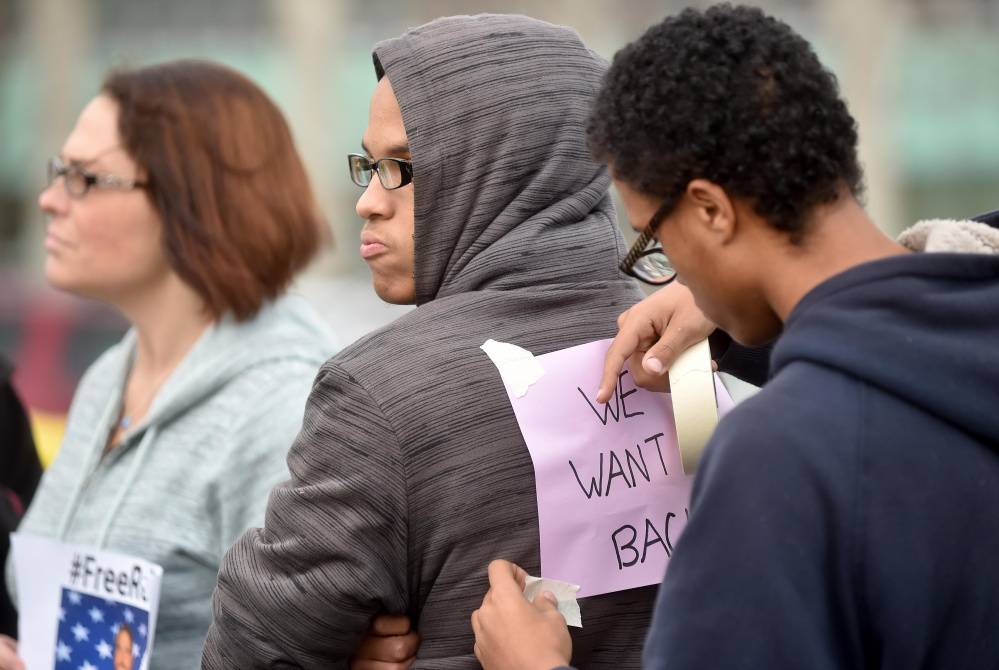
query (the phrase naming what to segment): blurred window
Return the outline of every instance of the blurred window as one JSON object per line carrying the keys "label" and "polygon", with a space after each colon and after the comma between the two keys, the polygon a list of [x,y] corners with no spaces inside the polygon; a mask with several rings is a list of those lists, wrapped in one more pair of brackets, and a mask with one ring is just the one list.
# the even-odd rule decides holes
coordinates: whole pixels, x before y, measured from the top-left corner
{"label": "blurred window", "polygon": [[118,342],[123,334],[123,330],[83,324],[75,328],[71,327],[71,333],[63,361],[67,372],[75,380],[79,380],[90,365],[106,350]]}

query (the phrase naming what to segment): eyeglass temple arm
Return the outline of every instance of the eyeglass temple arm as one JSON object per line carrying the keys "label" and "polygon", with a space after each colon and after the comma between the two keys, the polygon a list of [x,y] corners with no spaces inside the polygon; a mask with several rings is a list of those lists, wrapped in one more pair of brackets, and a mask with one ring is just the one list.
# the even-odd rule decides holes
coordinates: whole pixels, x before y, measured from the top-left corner
{"label": "eyeglass temple arm", "polygon": [[644,252],[649,243],[653,238],[655,230],[655,225],[648,225],[642,232],[620,265],[620,269],[625,272],[630,272],[637,260]]}

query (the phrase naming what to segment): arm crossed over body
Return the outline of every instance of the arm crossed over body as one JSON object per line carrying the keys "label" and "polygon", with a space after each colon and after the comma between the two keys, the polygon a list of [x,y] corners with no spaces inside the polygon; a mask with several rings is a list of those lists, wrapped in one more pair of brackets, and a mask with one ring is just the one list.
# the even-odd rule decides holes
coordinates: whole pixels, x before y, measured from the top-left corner
{"label": "arm crossed over body", "polygon": [[403,615],[408,609],[406,483],[395,433],[365,389],[336,363],[330,361],[321,370],[308,400],[302,430],[288,454],[291,479],[276,486],[270,495],[264,528],[247,531],[224,557],[213,602],[214,621],[207,637],[202,662],[202,668],[315,668],[346,667],[349,658],[361,645],[371,619],[379,610]]}

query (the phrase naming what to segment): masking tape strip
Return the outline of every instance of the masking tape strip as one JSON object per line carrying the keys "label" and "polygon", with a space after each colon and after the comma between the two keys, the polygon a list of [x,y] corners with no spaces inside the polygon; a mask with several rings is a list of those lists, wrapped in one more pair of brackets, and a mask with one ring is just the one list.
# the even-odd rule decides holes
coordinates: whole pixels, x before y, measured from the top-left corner
{"label": "masking tape strip", "polygon": [[535,358],[531,352],[515,345],[489,339],[480,347],[497,367],[503,380],[513,391],[517,398],[523,397],[527,392],[528,388],[544,376],[545,371]]}
{"label": "masking tape strip", "polygon": [[531,602],[544,591],[551,591],[558,600],[557,608],[566,620],[567,625],[582,628],[580,611],[576,595],[580,587],[572,584],[551,579],[527,576],[524,595]]}
{"label": "masking tape strip", "polygon": [[717,402],[711,364],[711,356],[708,340],[706,339],[681,353],[669,370],[672,401],[678,441],[684,474],[689,475],[694,473],[701,453],[718,422]]}
{"label": "masking tape strip", "polygon": [[718,372],[717,375],[720,380],[732,399],[734,404],[737,405],[758,393],[761,389],[756,386],[724,372]]}

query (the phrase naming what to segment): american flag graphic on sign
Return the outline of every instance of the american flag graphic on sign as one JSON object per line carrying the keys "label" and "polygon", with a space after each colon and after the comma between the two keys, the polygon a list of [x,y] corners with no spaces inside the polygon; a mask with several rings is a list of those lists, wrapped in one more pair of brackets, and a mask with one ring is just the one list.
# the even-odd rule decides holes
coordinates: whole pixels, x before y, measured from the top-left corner
{"label": "american flag graphic on sign", "polygon": [[142,665],[148,642],[148,611],[115,601],[63,588],[61,598],[56,646],[56,659],[55,670],[138,670]]}

